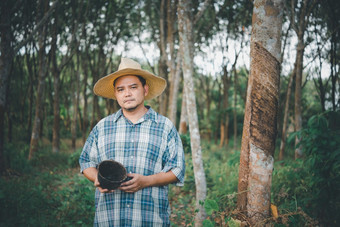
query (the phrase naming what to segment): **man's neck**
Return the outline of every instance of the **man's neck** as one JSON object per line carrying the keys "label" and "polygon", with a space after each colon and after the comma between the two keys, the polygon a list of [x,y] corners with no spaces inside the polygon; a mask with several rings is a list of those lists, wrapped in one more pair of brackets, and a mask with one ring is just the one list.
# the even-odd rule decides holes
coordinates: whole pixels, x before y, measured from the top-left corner
{"label": "man's neck", "polygon": [[137,123],[140,118],[145,115],[145,113],[149,110],[143,105],[136,109],[129,111],[131,110],[122,109],[124,116],[134,124]]}

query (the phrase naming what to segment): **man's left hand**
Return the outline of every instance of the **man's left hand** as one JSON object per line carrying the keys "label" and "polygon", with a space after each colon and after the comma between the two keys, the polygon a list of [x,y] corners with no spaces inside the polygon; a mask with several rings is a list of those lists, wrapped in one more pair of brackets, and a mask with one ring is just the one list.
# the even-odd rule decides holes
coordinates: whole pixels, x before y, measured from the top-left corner
{"label": "man's left hand", "polygon": [[149,184],[148,176],[144,176],[139,174],[129,174],[126,176],[131,178],[130,180],[123,183],[121,185],[119,189],[125,192],[132,193],[136,192],[148,186]]}

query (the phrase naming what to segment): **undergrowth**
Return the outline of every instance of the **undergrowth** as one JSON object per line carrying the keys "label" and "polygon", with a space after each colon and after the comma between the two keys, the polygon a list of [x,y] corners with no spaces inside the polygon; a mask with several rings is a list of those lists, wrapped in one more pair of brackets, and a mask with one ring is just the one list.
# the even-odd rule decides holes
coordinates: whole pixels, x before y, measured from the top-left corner
{"label": "undergrowth", "polygon": [[79,150],[73,154],[61,153],[52,153],[48,148],[42,148],[32,161],[27,161],[28,146],[21,149],[13,149],[14,145],[6,148],[13,153],[6,153],[6,156],[11,158],[10,167],[0,179],[0,226],[93,226],[94,202],[94,189],[92,184],[80,174],[74,156],[80,156]]}
{"label": "undergrowth", "polygon": [[[7,171],[0,179],[0,226],[92,226],[94,215],[94,188],[92,183],[79,173],[78,158],[80,154],[80,148],[74,153],[67,152],[53,153],[46,147],[39,150],[33,161],[27,161],[29,147],[19,142],[6,146],[5,156],[9,164]],[[339,195],[340,182],[339,178],[340,168],[340,143],[339,128],[329,123],[329,116],[322,115],[311,118],[304,130],[296,134],[302,138],[300,145],[305,153],[304,159],[292,160],[288,158],[280,162],[275,161],[272,179],[271,203],[278,208],[278,217],[270,217],[257,225],[262,226],[266,224],[273,226],[335,226],[339,225],[340,202]],[[202,141],[202,151],[207,183],[207,196],[206,201],[200,201],[207,211],[207,218],[204,222],[204,226],[241,226],[236,208],[239,160],[240,150],[234,150],[232,145],[220,148],[216,145],[207,141]],[[182,138],[184,144],[186,163],[185,183],[183,187],[170,186],[169,195],[172,210],[171,219],[172,226],[194,226],[194,218],[197,211],[195,207],[195,182],[191,158],[190,139],[185,134]],[[293,149],[286,152],[294,153]]]}

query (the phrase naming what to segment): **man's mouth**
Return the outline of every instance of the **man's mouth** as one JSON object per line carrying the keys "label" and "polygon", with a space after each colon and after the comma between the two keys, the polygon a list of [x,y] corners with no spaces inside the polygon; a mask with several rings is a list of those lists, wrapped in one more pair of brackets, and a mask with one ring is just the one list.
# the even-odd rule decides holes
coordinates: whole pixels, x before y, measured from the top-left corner
{"label": "man's mouth", "polygon": [[127,99],[129,100],[124,100],[124,103],[131,102],[135,100],[133,99]]}

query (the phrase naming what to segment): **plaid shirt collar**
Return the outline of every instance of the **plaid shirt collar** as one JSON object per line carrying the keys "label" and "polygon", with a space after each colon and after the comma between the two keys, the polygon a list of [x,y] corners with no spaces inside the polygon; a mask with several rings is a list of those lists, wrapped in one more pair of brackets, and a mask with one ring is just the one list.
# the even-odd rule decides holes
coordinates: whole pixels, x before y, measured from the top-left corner
{"label": "plaid shirt collar", "polygon": [[[158,123],[158,119],[157,114],[150,106],[146,106],[147,109],[148,107],[148,110],[146,114],[140,118],[136,124],[140,123],[147,120],[155,121],[153,122]],[[119,118],[123,117],[127,120],[123,114],[123,113],[122,109],[120,109],[114,114],[113,121],[116,122],[117,122]]]}

